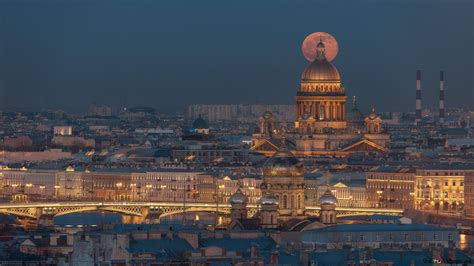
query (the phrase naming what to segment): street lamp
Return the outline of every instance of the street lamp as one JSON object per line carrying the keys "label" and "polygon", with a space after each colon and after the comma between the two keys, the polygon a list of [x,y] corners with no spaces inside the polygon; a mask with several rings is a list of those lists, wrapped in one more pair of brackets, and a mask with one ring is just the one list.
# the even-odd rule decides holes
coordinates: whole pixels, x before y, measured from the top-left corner
{"label": "street lamp", "polygon": [[415,208],[415,201],[414,197],[415,193],[413,192],[411,192],[409,193],[411,202],[413,208]]}
{"label": "street lamp", "polygon": [[32,183],[28,183],[24,186],[26,187],[25,194],[32,194],[31,187],[32,189],[33,185]]}
{"label": "street lamp", "polygon": [[59,192],[60,187],[61,188],[59,185],[55,185],[54,187],[55,191],[55,195],[56,199],[57,199],[59,195],[58,196]]}
{"label": "street lamp", "polygon": [[377,190],[376,192],[378,195],[379,201],[379,205],[380,209],[382,206],[381,201],[382,203],[382,195],[383,191],[381,190]]}
{"label": "street lamp", "polygon": [[45,196],[44,198],[45,185],[41,185],[39,186],[40,190],[40,199],[43,200],[44,200]]}
{"label": "street lamp", "polygon": [[116,201],[117,199],[120,200],[120,189],[122,188],[123,184],[122,182],[117,182],[116,185],[117,188],[115,197]]}

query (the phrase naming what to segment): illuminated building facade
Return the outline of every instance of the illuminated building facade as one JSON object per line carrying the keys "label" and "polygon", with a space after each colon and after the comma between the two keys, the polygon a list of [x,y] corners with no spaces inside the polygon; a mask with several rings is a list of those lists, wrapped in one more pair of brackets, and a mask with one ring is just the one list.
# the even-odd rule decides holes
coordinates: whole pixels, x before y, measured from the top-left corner
{"label": "illuminated building facade", "polygon": [[444,169],[440,168],[433,169],[418,169],[414,177],[415,189],[415,209],[438,211],[453,212],[462,210],[464,205],[464,180],[465,170]]}
{"label": "illuminated building facade", "polygon": [[57,189],[56,192],[56,198],[73,199],[81,199],[86,198],[90,195],[83,189],[83,181],[81,172],[76,172],[73,167],[67,167],[65,171],[60,171],[56,173],[56,178],[55,185]]}
{"label": "illuminated building facade", "polygon": [[90,198],[101,200],[131,200],[130,185],[131,174],[126,172],[93,172],[87,171],[82,174],[83,184],[83,188],[86,198],[88,193]]}
{"label": "illuminated building facade", "polygon": [[261,179],[251,178],[243,178],[238,180],[229,178],[230,177],[225,177],[217,180],[217,186],[220,203],[227,203],[232,195],[236,193],[239,187],[241,191],[248,199],[248,203],[255,204],[257,203],[262,194],[260,188],[262,181]]}
{"label": "illuminated building facade", "polygon": [[371,171],[366,172],[366,177],[367,203],[369,207],[393,208],[398,209],[412,209],[414,206],[414,182],[415,170],[410,168],[380,167]]}
{"label": "illuminated building facade", "polygon": [[26,195],[29,200],[50,198],[54,197],[56,193],[55,182],[56,171],[46,170],[39,170],[32,173],[25,168],[19,169],[2,170],[0,173],[0,178],[1,194],[4,200],[8,200],[13,199],[15,195]]}
{"label": "illuminated building facade", "polygon": [[54,135],[69,136],[73,135],[72,134],[72,126],[55,126],[53,130],[54,130]]}
{"label": "illuminated building facade", "polygon": [[[347,185],[341,182],[339,182],[331,187],[331,192],[335,195],[338,200],[338,207],[368,207],[366,189],[367,188],[363,187]],[[320,197],[323,196],[327,189],[327,186],[306,181],[306,188],[305,192],[306,196],[306,205],[316,206]]]}
{"label": "illuminated building facade", "polygon": [[198,183],[198,179],[208,179],[210,182],[213,178],[200,172],[170,171],[168,172],[144,172],[132,173],[130,185],[133,200],[140,201],[172,201],[183,202],[185,201],[194,202],[199,200],[199,194],[197,189]]}
{"label": "illuminated building facade", "polygon": [[[354,152],[381,153],[388,151],[390,136],[383,131],[382,120],[375,111],[375,107],[365,118],[360,117],[361,113],[356,106],[354,101],[352,110],[346,111],[346,90],[341,84],[341,79],[338,71],[334,65],[326,59],[324,42],[320,41],[317,47],[317,55],[315,59],[304,71],[301,77],[301,82],[296,97],[296,117],[293,129],[288,130],[287,135],[289,148],[297,156],[337,156],[341,157]],[[271,122],[269,113],[265,112],[260,120],[259,128],[254,135],[251,149],[266,155],[270,156],[278,149],[275,143],[282,136],[277,134],[269,135],[267,129]]]}
{"label": "illuminated building facade", "polygon": [[464,197],[465,202],[465,206],[464,208],[466,216],[473,217],[474,217],[474,171],[470,171],[466,173],[465,178],[465,193]]}
{"label": "illuminated building facade", "polygon": [[250,204],[256,204],[261,196],[260,186],[263,180],[253,177],[241,177],[234,179],[227,177],[220,178],[210,173],[195,171],[164,169],[160,171],[130,171],[130,169],[114,169],[90,171],[80,171],[70,167],[55,170],[29,169],[24,167],[20,169],[0,169],[0,192],[4,201],[9,201],[15,198],[22,201],[57,199],[62,200],[87,200],[110,201],[155,201],[178,202],[212,202],[227,203],[231,195],[235,193],[239,187],[246,196]]}

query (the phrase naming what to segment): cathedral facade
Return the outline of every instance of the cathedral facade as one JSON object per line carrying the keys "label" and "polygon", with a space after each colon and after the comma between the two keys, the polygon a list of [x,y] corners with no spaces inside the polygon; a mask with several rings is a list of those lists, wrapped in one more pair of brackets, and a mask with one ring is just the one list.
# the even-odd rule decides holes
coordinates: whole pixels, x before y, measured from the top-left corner
{"label": "cathedral facade", "polygon": [[342,85],[339,73],[335,66],[326,59],[324,42],[321,40],[317,46],[316,58],[306,67],[301,76],[301,82],[296,95],[296,116],[293,127],[283,131],[276,126],[276,118],[268,111],[263,114],[253,135],[251,150],[270,156],[279,149],[280,138],[285,135],[287,142],[287,147],[298,157],[309,156],[331,156],[342,157],[354,152],[366,152],[385,153],[389,148],[390,136],[383,131],[381,117],[375,112],[375,107],[366,117],[359,111],[354,97],[351,109],[346,110],[346,102],[347,98],[345,89]]}

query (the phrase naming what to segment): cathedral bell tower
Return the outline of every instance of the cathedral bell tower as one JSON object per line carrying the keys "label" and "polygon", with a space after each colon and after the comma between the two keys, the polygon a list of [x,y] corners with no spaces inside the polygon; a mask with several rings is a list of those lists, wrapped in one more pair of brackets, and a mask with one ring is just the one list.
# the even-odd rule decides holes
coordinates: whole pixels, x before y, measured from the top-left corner
{"label": "cathedral bell tower", "polygon": [[336,224],[336,209],[337,199],[332,193],[329,188],[328,188],[324,194],[320,197],[319,202],[321,210],[320,211],[320,222],[324,224],[330,225],[331,224]]}
{"label": "cathedral bell tower", "polygon": [[231,205],[231,217],[232,221],[239,219],[246,219],[247,217],[247,209],[248,197],[241,192],[240,186],[235,193],[230,197],[229,202]]}
{"label": "cathedral bell tower", "polygon": [[262,193],[268,191],[275,196],[278,201],[279,220],[286,221],[295,218],[301,218],[305,217],[305,194],[304,171],[302,162],[294,156],[291,152],[286,149],[285,137],[282,138],[282,146],[279,151],[275,152],[272,157],[267,160],[263,166],[263,174]]}

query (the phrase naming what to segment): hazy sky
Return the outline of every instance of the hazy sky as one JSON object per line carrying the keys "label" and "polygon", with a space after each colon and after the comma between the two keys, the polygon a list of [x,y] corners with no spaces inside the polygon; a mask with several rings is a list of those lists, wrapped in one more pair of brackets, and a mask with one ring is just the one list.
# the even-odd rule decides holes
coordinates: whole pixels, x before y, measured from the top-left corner
{"label": "hazy sky", "polygon": [[336,36],[341,50],[334,62],[340,72],[348,96],[357,95],[361,109],[365,111],[374,103],[381,111],[414,109],[415,83],[415,72],[418,67],[422,70],[424,105],[435,105],[438,97],[438,77],[440,68],[446,71],[446,106],[474,104],[474,0],[241,0],[235,1],[215,0],[61,0],[0,0],[0,109],[64,108],[72,111],[85,110],[91,102],[119,105],[147,105],[163,110],[177,109],[193,103],[293,103],[301,72],[307,64],[301,52],[301,43],[307,34],[316,31],[326,31]]}

